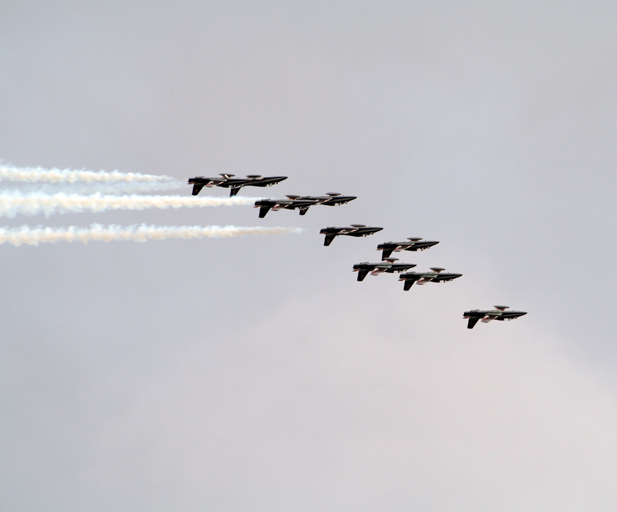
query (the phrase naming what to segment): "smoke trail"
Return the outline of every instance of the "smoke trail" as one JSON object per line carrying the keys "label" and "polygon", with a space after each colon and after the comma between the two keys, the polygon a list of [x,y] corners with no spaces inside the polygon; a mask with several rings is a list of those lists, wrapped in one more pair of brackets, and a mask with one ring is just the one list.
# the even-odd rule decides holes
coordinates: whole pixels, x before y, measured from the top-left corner
{"label": "smoke trail", "polygon": [[188,190],[187,183],[179,181],[173,181],[169,182],[148,182],[144,183],[136,182],[121,182],[93,183],[81,182],[57,184],[51,183],[28,183],[24,182],[18,183],[12,183],[14,188],[10,190],[17,190],[25,194],[31,194],[35,193],[46,194],[54,194],[60,192],[71,194],[120,194],[143,193],[158,193],[162,191],[179,190],[183,189]]}
{"label": "smoke trail", "polygon": [[124,173],[117,171],[108,172],[104,171],[75,170],[65,169],[63,170],[55,168],[51,169],[38,168],[22,168],[10,166],[0,165],[0,181],[38,182],[59,183],[75,183],[79,182],[94,183],[108,183],[112,182],[133,183],[169,183],[176,187],[179,182],[172,177],[161,175],[152,175],[137,173]]}
{"label": "smoke trail", "polygon": [[124,240],[142,242],[150,240],[162,240],[171,238],[182,239],[189,239],[209,237],[219,238],[224,237],[233,237],[249,235],[264,235],[300,233],[301,228],[269,227],[201,226],[149,226],[145,225],[124,227],[112,225],[106,226],[94,224],[89,228],[79,228],[74,226],[59,229],[38,227],[32,228],[25,226],[18,228],[0,228],[0,244],[8,243],[15,246],[26,245],[37,245],[41,243],[55,243],[61,241],[71,242],[78,241],[85,243],[92,241],[101,241],[106,242]]}
{"label": "smoke trail", "polygon": [[209,197],[148,195],[104,195],[98,194],[88,195],[59,193],[55,194],[43,194],[39,193],[25,194],[15,190],[0,193],[0,216],[12,218],[19,214],[30,215],[43,214],[49,216],[55,213],[71,213],[88,211],[93,212],[99,212],[109,210],[140,210],[152,208],[172,208],[244,205],[253,204],[256,198],[238,196],[232,197]]}

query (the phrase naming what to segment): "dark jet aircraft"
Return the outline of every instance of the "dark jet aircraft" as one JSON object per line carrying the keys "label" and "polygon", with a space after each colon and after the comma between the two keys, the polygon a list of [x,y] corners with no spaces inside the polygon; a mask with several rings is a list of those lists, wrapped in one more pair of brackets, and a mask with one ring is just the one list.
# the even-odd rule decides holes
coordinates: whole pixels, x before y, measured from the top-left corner
{"label": "dark jet aircraft", "polygon": [[421,273],[417,272],[410,272],[402,274],[399,278],[400,281],[404,281],[404,290],[408,291],[414,283],[422,285],[428,282],[444,282],[451,281],[462,276],[462,274],[448,273],[441,273],[445,269],[437,267],[432,267],[430,272]]}
{"label": "dark jet aircraft", "polygon": [[464,319],[468,319],[468,329],[472,329],[480,320],[484,323],[488,323],[493,320],[503,321],[506,320],[513,320],[519,317],[527,314],[527,312],[517,311],[505,311],[510,308],[506,306],[495,305],[493,310],[473,310],[464,312]]}
{"label": "dark jet aircraft", "polygon": [[343,196],[338,193],[329,193],[325,196],[308,196],[286,195],[287,199],[275,200],[271,199],[267,199],[256,201],[255,206],[260,208],[259,218],[265,217],[269,210],[292,209],[299,209],[299,215],[305,215],[311,205],[326,205],[330,206],[341,205],[356,199],[356,196]]}
{"label": "dark jet aircraft", "polygon": [[254,207],[260,208],[259,214],[259,218],[264,218],[270,209],[277,211],[283,209],[291,209],[289,210],[299,209],[299,215],[305,215],[311,205],[318,204],[317,200],[311,198],[294,195],[286,195],[287,199],[278,199],[280,200],[266,199],[255,201]]}
{"label": "dark jet aircraft", "polygon": [[368,227],[365,225],[353,224],[348,227],[329,227],[321,229],[320,233],[325,235],[324,245],[329,246],[336,236],[343,235],[358,237],[362,237],[370,235],[382,230],[384,228],[378,227]]}
{"label": "dark jet aircraft", "polygon": [[389,273],[402,272],[410,269],[416,266],[415,264],[395,263],[399,259],[395,258],[388,258],[379,263],[362,262],[353,266],[353,271],[358,273],[357,281],[362,281],[369,272],[373,275],[378,275],[384,272]]}
{"label": "dark jet aircraft", "polygon": [[220,177],[215,177],[211,178],[201,176],[188,179],[188,183],[193,185],[192,195],[198,195],[203,187],[212,187],[216,186],[226,188],[230,188],[230,197],[234,197],[243,186],[251,186],[262,187],[271,186],[288,178],[284,176],[264,177],[257,175],[247,175],[246,178],[235,178],[233,174],[221,174]]}
{"label": "dark jet aircraft", "polygon": [[439,243],[438,241],[422,241],[422,238],[408,238],[407,241],[399,242],[389,242],[381,244],[377,247],[377,250],[383,250],[382,259],[385,260],[394,252],[407,251],[420,251],[425,250]]}

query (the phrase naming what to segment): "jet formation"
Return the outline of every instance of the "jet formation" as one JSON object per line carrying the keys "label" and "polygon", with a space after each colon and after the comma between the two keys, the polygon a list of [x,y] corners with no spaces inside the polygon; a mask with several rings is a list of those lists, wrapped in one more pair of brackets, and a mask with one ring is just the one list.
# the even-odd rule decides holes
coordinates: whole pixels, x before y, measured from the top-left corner
{"label": "jet formation", "polygon": [[[459,273],[447,273],[443,267],[430,267],[429,271],[424,272],[408,271],[418,265],[411,263],[399,263],[397,258],[391,258],[392,253],[405,251],[414,252],[423,251],[437,245],[439,241],[429,241],[416,237],[409,237],[403,242],[385,242],[378,245],[377,250],[382,252],[382,261],[378,263],[363,262],[353,265],[353,271],[358,273],[356,281],[362,282],[368,274],[377,275],[384,273],[400,273],[399,280],[404,282],[403,291],[409,291],[414,284],[439,283],[453,281],[463,275]],[[304,216],[311,206],[319,205],[332,206],[343,205],[355,200],[357,196],[345,196],[339,193],[330,192],[323,196],[286,195],[284,199],[258,199],[253,206],[259,209],[259,218],[264,218],[270,210],[299,210],[299,215]],[[209,178],[201,176],[188,179],[188,184],[193,185],[192,195],[196,196],[205,187],[216,187],[229,188],[231,197],[235,196],[242,187],[249,186],[262,187],[271,186],[286,180],[286,176],[263,177],[259,175],[248,175],[244,178],[237,178],[232,174],[221,174],[220,177]],[[509,306],[494,306],[495,310],[480,310],[476,309],[464,312],[463,318],[468,320],[468,329],[472,329],[480,321],[488,323],[494,320],[502,321],[515,319],[528,313],[521,311],[506,311]],[[352,224],[344,227],[327,227],[320,230],[320,234],[325,235],[324,246],[330,246],[333,240],[339,236],[364,237],[374,234],[384,229],[380,227],[373,227],[362,224]]]}

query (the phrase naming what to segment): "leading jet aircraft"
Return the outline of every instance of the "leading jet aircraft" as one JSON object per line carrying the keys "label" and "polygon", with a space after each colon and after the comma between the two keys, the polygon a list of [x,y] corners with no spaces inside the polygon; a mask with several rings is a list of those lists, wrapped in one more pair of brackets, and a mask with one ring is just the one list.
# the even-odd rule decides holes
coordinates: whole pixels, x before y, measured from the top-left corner
{"label": "leading jet aircraft", "polygon": [[357,198],[354,196],[343,196],[338,193],[327,193],[327,196],[309,196],[287,195],[287,199],[276,200],[270,199],[265,199],[256,201],[254,206],[260,208],[259,218],[264,218],[270,209],[277,211],[281,209],[299,209],[299,215],[305,215],[311,205],[323,205],[332,206],[345,204]]}
{"label": "leading jet aircraft", "polygon": [[506,320],[510,321],[527,314],[527,312],[517,311],[505,311],[510,308],[507,306],[496,305],[494,310],[472,310],[464,312],[464,319],[468,319],[468,329],[472,329],[480,320],[484,323],[488,323],[493,320],[503,321]]}
{"label": "leading jet aircraft", "polygon": [[428,282],[444,282],[451,281],[462,276],[462,274],[452,273],[441,273],[445,268],[432,267],[430,272],[418,273],[420,272],[410,272],[402,274],[399,278],[399,281],[404,281],[404,290],[408,291],[414,283],[422,285]]}
{"label": "leading jet aircraft", "polygon": [[423,251],[439,243],[438,241],[422,241],[422,238],[409,238],[405,241],[401,242],[388,242],[378,245],[377,250],[382,250],[382,259],[385,260],[394,252],[407,251]]}
{"label": "leading jet aircraft", "polygon": [[329,246],[336,236],[345,235],[347,236],[360,237],[371,235],[383,229],[382,227],[369,227],[365,225],[353,224],[348,227],[329,227],[321,229],[319,233],[325,235],[324,245]]}
{"label": "leading jet aircraft", "polygon": [[235,178],[233,174],[220,174],[220,177],[212,177],[214,178],[200,176],[188,179],[188,183],[193,185],[192,195],[198,195],[203,187],[212,187],[216,186],[226,188],[230,188],[230,197],[235,196],[242,187],[247,186],[265,187],[274,185],[286,179],[286,176],[263,177],[259,175],[247,175],[246,178]]}
{"label": "leading jet aircraft", "polygon": [[394,263],[399,260],[396,258],[388,258],[379,263],[362,262],[353,266],[353,271],[358,273],[357,280],[362,281],[369,272],[373,275],[378,275],[384,272],[388,273],[401,272],[408,270],[416,266],[416,264]]}

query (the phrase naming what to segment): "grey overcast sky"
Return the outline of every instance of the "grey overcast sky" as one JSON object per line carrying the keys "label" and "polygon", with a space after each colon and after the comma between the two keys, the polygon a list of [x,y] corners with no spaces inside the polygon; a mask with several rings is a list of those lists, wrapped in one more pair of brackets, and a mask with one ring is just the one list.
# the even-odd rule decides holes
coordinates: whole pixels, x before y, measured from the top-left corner
{"label": "grey overcast sky", "polygon": [[[98,213],[5,219],[4,226],[117,224],[283,226],[304,227],[303,235],[138,243],[47,244],[36,247],[0,246],[0,502],[10,512],[325,511],[613,512],[617,507],[617,348],[615,332],[617,229],[617,3],[600,1],[187,1],[0,1],[0,158],[15,165],[167,174],[179,179],[216,173],[287,175],[290,179],[272,189],[245,189],[244,195],[322,194],[331,190],[359,197],[341,208],[313,208],[302,218],[294,212],[272,212],[262,221],[250,206],[194,210]],[[421,269],[439,265],[464,276],[451,283],[403,290],[395,276],[384,275],[356,283],[352,264],[378,258],[377,243],[413,236],[442,241],[429,251],[401,256]],[[483,324],[467,331],[463,310],[505,304],[530,313],[516,322]],[[341,238],[325,249],[319,228],[352,223],[384,226],[382,233],[363,239]]]}

